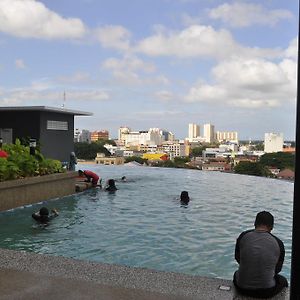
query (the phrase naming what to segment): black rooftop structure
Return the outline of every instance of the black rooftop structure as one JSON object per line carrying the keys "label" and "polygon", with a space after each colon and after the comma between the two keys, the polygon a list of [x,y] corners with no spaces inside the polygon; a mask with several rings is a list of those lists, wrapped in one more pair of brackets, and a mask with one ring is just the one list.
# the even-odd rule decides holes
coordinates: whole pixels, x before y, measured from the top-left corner
{"label": "black rooftop structure", "polygon": [[40,146],[41,152],[45,157],[50,158],[57,159],[64,162],[69,160],[70,152],[74,151],[74,116],[91,116],[92,113],[68,109],[43,106],[16,106],[12,107],[0,107],[0,134],[3,139],[3,142],[14,142],[16,138],[35,139]]}

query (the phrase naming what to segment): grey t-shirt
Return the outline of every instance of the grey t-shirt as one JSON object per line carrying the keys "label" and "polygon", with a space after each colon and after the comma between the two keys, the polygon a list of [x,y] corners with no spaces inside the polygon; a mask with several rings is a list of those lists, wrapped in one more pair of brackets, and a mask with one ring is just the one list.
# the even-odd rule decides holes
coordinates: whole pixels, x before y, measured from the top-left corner
{"label": "grey t-shirt", "polygon": [[270,288],[275,286],[274,276],[281,271],[285,253],[284,246],[281,240],[270,233],[266,232],[261,232],[253,230],[249,230],[242,233],[237,240],[235,252],[235,257],[239,264],[239,268],[236,274],[236,280],[239,287],[246,289],[251,289]]}

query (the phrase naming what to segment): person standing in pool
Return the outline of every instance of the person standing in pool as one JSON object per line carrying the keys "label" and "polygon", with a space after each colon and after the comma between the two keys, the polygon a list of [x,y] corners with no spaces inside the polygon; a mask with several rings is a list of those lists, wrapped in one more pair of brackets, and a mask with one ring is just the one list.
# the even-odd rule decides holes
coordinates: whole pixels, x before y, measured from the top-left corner
{"label": "person standing in pool", "polygon": [[289,286],[286,278],[279,274],[283,265],[285,253],[284,245],[282,241],[271,233],[274,223],[274,218],[272,214],[266,211],[262,211],[257,214],[254,225],[255,229],[242,232],[237,240],[235,250],[235,259],[239,264],[239,268],[234,274],[233,282],[236,288],[241,294],[256,298],[269,298],[274,296],[280,292],[283,288]]}
{"label": "person standing in pool", "polygon": [[39,211],[32,214],[32,218],[38,222],[42,224],[48,224],[50,220],[58,216],[59,214],[57,210],[52,208],[51,213],[50,215],[49,212],[48,208],[44,207],[42,207]]}
{"label": "person standing in pool", "polygon": [[79,170],[78,173],[80,177],[85,176],[86,178],[86,182],[92,182],[93,187],[94,186],[97,186],[99,180],[99,176],[95,173],[91,171],[87,170],[81,171],[83,170]]}

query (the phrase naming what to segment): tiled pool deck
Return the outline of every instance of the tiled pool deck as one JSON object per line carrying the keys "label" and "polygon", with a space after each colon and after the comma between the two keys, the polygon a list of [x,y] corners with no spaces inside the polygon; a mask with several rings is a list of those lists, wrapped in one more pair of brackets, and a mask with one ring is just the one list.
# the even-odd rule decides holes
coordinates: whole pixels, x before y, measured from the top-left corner
{"label": "tiled pool deck", "polygon": [[[193,276],[177,273],[159,272],[154,270],[96,263],[61,257],[57,257],[4,249],[0,249],[0,299],[34,300],[39,299],[55,300],[60,299],[87,299],[122,300],[157,300],[214,299],[218,300],[233,299],[251,299],[244,297],[238,296],[232,286],[232,282],[227,280],[207,278],[198,276]],[[288,290],[272,299],[289,300]],[[230,292],[219,290],[220,285],[231,286]]]}

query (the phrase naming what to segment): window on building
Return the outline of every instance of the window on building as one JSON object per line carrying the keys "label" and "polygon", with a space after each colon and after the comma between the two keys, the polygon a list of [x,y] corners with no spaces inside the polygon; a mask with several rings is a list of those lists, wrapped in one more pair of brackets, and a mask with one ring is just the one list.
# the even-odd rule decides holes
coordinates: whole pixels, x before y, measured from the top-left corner
{"label": "window on building", "polygon": [[68,122],[66,121],[61,121],[47,120],[47,130],[60,130],[67,131],[68,129]]}

